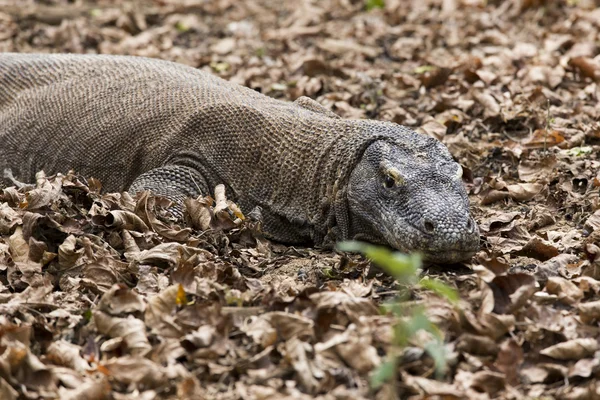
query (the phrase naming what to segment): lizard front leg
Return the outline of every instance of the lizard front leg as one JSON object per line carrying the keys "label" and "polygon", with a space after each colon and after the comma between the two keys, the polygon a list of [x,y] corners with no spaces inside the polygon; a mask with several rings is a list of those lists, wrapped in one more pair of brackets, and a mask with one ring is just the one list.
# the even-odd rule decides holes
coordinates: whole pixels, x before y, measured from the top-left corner
{"label": "lizard front leg", "polygon": [[183,213],[183,202],[188,197],[196,197],[200,195],[209,193],[206,182],[202,175],[196,170],[190,167],[175,165],[168,165],[162,167],[156,168],[139,175],[134,181],[128,190],[130,194],[135,195],[138,191],[148,190],[157,195],[165,197],[174,202],[175,204],[171,210],[176,216],[181,217]]}

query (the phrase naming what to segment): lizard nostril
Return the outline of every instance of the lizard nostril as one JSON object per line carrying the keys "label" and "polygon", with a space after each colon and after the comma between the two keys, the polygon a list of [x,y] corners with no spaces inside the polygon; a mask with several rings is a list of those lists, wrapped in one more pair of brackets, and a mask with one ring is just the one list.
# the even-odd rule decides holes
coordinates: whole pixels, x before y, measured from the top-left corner
{"label": "lizard nostril", "polygon": [[430,233],[434,231],[435,227],[433,223],[431,221],[427,220],[425,220],[423,225],[426,231]]}
{"label": "lizard nostril", "polygon": [[473,227],[473,224],[471,219],[469,218],[467,222],[467,223],[466,227],[468,231],[471,231]]}

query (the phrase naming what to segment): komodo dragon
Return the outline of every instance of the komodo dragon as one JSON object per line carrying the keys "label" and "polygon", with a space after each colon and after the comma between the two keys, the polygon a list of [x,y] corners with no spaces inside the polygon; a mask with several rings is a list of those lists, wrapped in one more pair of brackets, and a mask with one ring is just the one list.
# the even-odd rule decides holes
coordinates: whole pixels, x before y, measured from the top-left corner
{"label": "komodo dragon", "polygon": [[65,172],[69,169],[100,179],[106,191],[137,191],[145,189],[181,202],[187,196],[206,194],[218,184],[224,184],[229,196],[248,212],[258,206],[262,207],[263,229],[267,237],[281,242],[322,244],[352,238],[387,244],[404,252],[421,251],[429,262],[454,262],[467,259],[478,249],[479,235],[476,224],[470,215],[468,200],[461,178],[462,171],[443,144],[434,139],[393,123],[370,120],[345,120],[305,96],[291,103],[277,100],[190,67],[170,62],[136,57],[96,55],[52,55],[0,53],[0,172],[9,169],[20,180],[31,180],[36,172],[43,169],[46,173]]}

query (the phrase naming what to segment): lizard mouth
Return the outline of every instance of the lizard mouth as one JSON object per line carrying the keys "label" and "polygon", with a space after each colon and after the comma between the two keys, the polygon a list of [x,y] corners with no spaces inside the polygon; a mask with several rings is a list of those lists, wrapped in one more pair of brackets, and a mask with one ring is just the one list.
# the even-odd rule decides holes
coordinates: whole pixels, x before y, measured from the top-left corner
{"label": "lizard mouth", "polygon": [[469,229],[456,235],[445,235],[418,228],[404,220],[404,223],[394,225],[398,232],[392,232],[386,226],[382,226],[383,234],[390,246],[402,252],[420,252],[426,262],[437,262],[450,264],[468,260],[476,253],[479,248],[479,231],[473,222]]}
{"label": "lizard mouth", "polygon": [[452,250],[445,250],[442,252],[438,251],[424,252],[424,260],[428,262],[434,263],[438,262],[448,264],[458,263],[463,261],[467,261],[475,254],[477,250],[467,250],[456,249]]}

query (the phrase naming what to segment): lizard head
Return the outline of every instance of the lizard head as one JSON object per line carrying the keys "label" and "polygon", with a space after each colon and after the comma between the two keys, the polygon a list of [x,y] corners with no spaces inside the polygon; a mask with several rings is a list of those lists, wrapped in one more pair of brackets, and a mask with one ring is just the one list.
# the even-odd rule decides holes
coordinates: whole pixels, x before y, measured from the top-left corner
{"label": "lizard head", "polygon": [[436,139],[405,130],[397,125],[386,124],[386,128],[399,129],[398,136],[400,140],[376,140],[368,146],[350,176],[347,195],[350,221],[349,236],[355,239],[384,243],[403,252],[419,251],[427,261],[451,263],[468,259],[477,251],[479,244],[479,233],[476,223],[470,214],[468,197],[462,181],[462,168],[453,159],[446,147]]}

